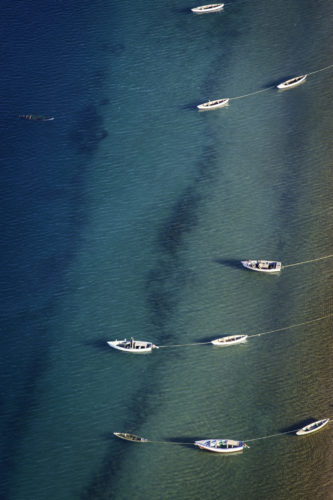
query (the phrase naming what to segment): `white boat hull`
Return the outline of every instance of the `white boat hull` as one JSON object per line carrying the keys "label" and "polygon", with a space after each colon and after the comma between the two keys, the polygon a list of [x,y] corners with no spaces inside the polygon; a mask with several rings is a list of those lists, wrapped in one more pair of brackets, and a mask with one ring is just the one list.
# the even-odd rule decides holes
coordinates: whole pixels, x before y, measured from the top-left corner
{"label": "white boat hull", "polygon": [[269,273],[277,273],[281,271],[282,267],[282,266],[281,262],[274,261],[256,260],[248,260],[246,261],[241,261],[242,265],[246,268],[253,271]]}
{"label": "white boat hull", "polygon": [[235,335],[233,336],[228,336],[216,339],[210,342],[214,345],[219,346],[226,346],[238,344],[246,342],[246,340],[248,336],[246,335]]}
{"label": "white boat hull", "polygon": [[294,78],[291,79],[281,83],[282,84],[277,85],[277,88],[281,90],[293,88],[305,82],[307,75],[302,75],[302,76]]}
{"label": "white boat hull", "polygon": [[220,4],[211,4],[199,6],[191,9],[192,12],[196,14],[201,14],[218,12],[224,9],[224,4],[222,3]]}
{"label": "white boat hull", "polygon": [[211,439],[209,440],[195,441],[194,445],[199,447],[200,449],[217,453],[223,453],[225,454],[230,453],[234,453],[243,451],[244,447],[248,447],[245,443],[241,441],[236,441],[228,439]]}
{"label": "white boat hull", "polygon": [[201,111],[205,111],[218,109],[229,105],[229,98],[225,98],[227,99],[221,99],[210,101],[208,101],[197,106],[197,108]]}
{"label": "white boat hull", "polygon": [[327,419],[323,419],[312,423],[302,428],[296,432],[296,435],[305,435],[318,431],[324,427],[329,421],[328,417]]}
{"label": "white boat hull", "polygon": [[159,348],[150,342],[142,341],[133,341],[125,339],[123,340],[108,341],[107,344],[114,349],[119,350],[124,352],[128,352],[136,354],[141,354],[150,353],[153,348]]}

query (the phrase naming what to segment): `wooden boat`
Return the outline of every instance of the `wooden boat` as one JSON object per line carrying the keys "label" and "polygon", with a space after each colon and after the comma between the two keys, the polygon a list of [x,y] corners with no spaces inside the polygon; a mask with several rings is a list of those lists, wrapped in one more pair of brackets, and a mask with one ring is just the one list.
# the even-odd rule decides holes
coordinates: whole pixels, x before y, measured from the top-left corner
{"label": "wooden boat", "polygon": [[224,4],[225,3],[219,3],[217,4],[209,4],[196,7],[191,9],[192,12],[196,14],[200,14],[216,12],[223,10]]}
{"label": "wooden boat", "polygon": [[250,270],[261,272],[270,273],[276,273],[281,271],[282,267],[282,266],[281,262],[276,261],[260,260],[248,260],[244,261],[241,261],[242,265],[246,268]]}
{"label": "wooden boat", "polygon": [[223,98],[225,99],[220,99],[208,101],[197,106],[197,107],[200,111],[205,110],[211,110],[220,108],[228,105],[229,101],[229,98]]}
{"label": "wooden boat", "polygon": [[134,442],[148,442],[148,440],[134,434],[128,433],[120,433],[114,432],[113,434],[118,437],[122,439]]}
{"label": "wooden boat", "polygon": [[324,419],[320,420],[319,420],[310,424],[306,426],[305,426],[296,432],[296,435],[306,435],[317,431],[321,429],[329,422],[329,418]]}
{"label": "wooden boat", "polygon": [[54,117],[51,117],[39,115],[27,114],[29,115],[19,115],[19,118],[22,119],[36,121],[50,121],[54,120]]}
{"label": "wooden boat", "polygon": [[107,344],[112,348],[126,352],[137,353],[149,353],[155,348],[159,347],[150,342],[134,340],[132,337],[130,340],[124,339],[125,340],[120,340],[108,341]]}
{"label": "wooden boat", "polygon": [[244,448],[249,448],[245,442],[228,439],[208,439],[210,440],[194,441],[194,445],[199,447],[201,449],[217,453],[231,453],[243,451]]}
{"label": "wooden boat", "polygon": [[278,85],[277,86],[278,89],[287,89],[292,88],[298,85],[299,85],[305,81],[307,77],[307,75],[302,75],[293,78],[281,83]]}
{"label": "wooden boat", "polygon": [[213,340],[210,342],[214,345],[221,346],[225,346],[237,344],[245,342],[248,336],[246,335],[233,335],[231,336],[227,336]]}

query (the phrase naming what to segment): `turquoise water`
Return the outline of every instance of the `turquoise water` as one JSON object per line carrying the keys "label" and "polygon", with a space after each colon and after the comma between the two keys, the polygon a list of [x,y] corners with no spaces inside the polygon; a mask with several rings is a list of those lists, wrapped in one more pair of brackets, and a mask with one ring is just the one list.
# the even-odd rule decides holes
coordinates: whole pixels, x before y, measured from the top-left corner
{"label": "turquoise water", "polygon": [[[254,2],[228,4],[221,15],[193,16],[185,2],[120,4],[108,6],[102,0],[93,6],[54,8],[54,28],[66,26],[54,44],[60,78],[53,88],[54,129],[10,128],[16,172],[25,158],[28,171],[15,186],[25,205],[17,208],[22,226],[12,230],[25,249],[15,253],[18,264],[6,302],[7,318],[3,386],[14,384],[4,397],[3,429],[13,437],[4,444],[5,469],[3,496],[12,499],[178,499],[221,498],[328,499],[332,494],[331,427],[304,439],[290,434],[255,442],[240,455],[228,457],[214,456],[182,443],[215,436],[249,440],[300,427],[305,420],[331,417],[332,332],[331,319],[250,340],[243,345],[220,349],[208,345],[156,350],[150,356],[129,356],[109,350],[105,340],[133,336],[162,345],[201,342],[228,333],[258,333],[331,314],[331,260],[285,269],[280,276],[263,276],[240,269],[241,258],[279,258],[285,265],[331,254],[331,245],[332,69],[308,76],[307,84],[283,93],[269,87],[294,75],[311,72],[330,65],[332,7],[326,2],[313,3]],[[234,97],[267,88],[263,93],[232,101],[227,109],[199,114],[194,107],[208,98]],[[152,440],[178,443],[133,444],[114,439],[113,431],[135,432]],[[39,105],[48,101],[41,91]]]}

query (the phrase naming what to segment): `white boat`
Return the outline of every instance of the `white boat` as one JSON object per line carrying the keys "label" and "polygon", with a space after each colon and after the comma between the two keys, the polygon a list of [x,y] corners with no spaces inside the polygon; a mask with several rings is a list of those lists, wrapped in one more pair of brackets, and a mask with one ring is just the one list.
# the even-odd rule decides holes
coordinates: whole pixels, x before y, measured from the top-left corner
{"label": "white boat", "polygon": [[277,86],[278,89],[287,89],[292,88],[302,83],[306,80],[307,76],[308,75],[302,75],[293,78],[281,83],[278,85]]}
{"label": "white boat", "polygon": [[269,273],[273,273],[280,272],[282,268],[282,266],[281,262],[276,261],[260,260],[248,260],[244,261],[241,261],[242,265],[246,268],[250,270],[261,272]]}
{"label": "white boat", "polygon": [[125,340],[120,340],[108,341],[107,344],[111,347],[118,350],[126,352],[137,353],[149,353],[155,348],[159,347],[150,342],[134,340],[132,337],[130,340],[124,339]]}
{"label": "white boat", "polygon": [[217,4],[209,4],[196,7],[191,9],[192,12],[196,14],[200,14],[216,12],[223,10],[224,4],[225,3],[219,3]]}
{"label": "white boat", "polygon": [[245,442],[228,439],[211,439],[207,440],[195,441],[194,445],[199,447],[201,449],[217,453],[229,453],[240,452],[245,448],[249,448]]}
{"label": "white boat", "polygon": [[329,422],[329,418],[327,418],[312,423],[306,426],[305,426],[296,432],[296,435],[304,435],[315,432],[321,429]]}
{"label": "white boat", "polygon": [[211,100],[201,104],[197,106],[198,109],[202,111],[203,110],[211,110],[220,108],[228,105],[229,101],[229,98],[222,98],[224,99]]}
{"label": "white boat", "polygon": [[225,346],[242,343],[246,341],[248,335],[233,335],[231,336],[227,336],[213,340],[210,342],[214,345],[221,346]]}

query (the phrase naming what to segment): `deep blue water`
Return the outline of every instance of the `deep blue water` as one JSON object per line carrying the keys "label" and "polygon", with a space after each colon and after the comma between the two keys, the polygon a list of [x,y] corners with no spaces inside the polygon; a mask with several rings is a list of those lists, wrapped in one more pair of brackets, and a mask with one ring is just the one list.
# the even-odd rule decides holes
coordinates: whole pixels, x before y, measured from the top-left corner
{"label": "deep blue water", "polygon": [[[1,489],[4,499],[8,494],[8,487],[17,465],[17,447],[27,428],[33,402],[37,399],[36,383],[47,369],[49,358],[49,350],[55,339],[50,329],[55,317],[57,303],[64,289],[64,275],[76,253],[86,219],[83,179],[91,157],[98,146],[99,138],[103,136],[103,123],[96,105],[104,99],[102,85],[107,56],[110,52],[109,41],[98,27],[107,12],[105,2],[95,4],[94,10],[87,5],[76,6],[63,2],[3,2],[2,7],[1,37],[3,74],[1,81],[2,104],[1,123],[2,134],[1,177],[2,194],[1,198],[2,264],[1,290],[2,316],[1,326],[2,334],[2,441],[1,452],[2,474]],[[27,113],[52,115],[56,116],[55,122],[41,123],[20,121],[17,115]]]}
{"label": "deep blue water", "polygon": [[[106,339],[134,336],[162,344],[193,343],[225,333],[256,332],[298,323],[331,313],[331,261],[285,271],[278,277],[254,276],[239,269],[240,258],[277,257],[287,264],[331,254],[332,68],[309,76],[305,85],[282,94],[269,87],[296,74],[308,73],[330,65],[332,7],[326,2],[288,2],[234,2],[219,15],[193,16],[186,2],[72,2],[3,2],[0,38],[2,53],[2,96],[1,213],[2,247],[1,302],[2,306],[1,427],[1,498],[13,500],[113,498],[117,499],[222,498],[327,499],[332,492],[332,454],[327,443],[331,427],[304,442],[288,436],[259,442],[239,457],[211,457],[187,446],[133,445],[115,440],[113,431],[132,431],[155,440],[191,441],[206,437],[252,438],[285,431],[310,418],[333,416],[330,396],[332,328],[330,320],[274,336],[260,337],[237,350],[217,351],[207,346],[159,351],[139,359],[120,355],[106,348]],[[196,113],[195,104],[214,97],[234,97],[267,88],[264,93],[233,101],[228,108],[214,113]],[[54,122],[36,123],[17,119],[23,113],[54,115]]]}

